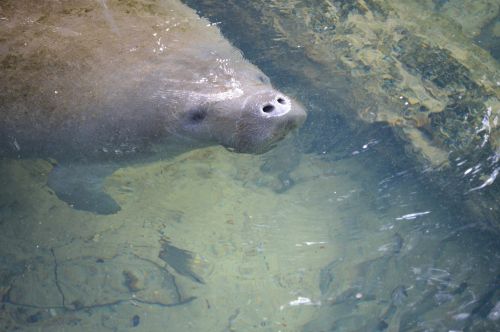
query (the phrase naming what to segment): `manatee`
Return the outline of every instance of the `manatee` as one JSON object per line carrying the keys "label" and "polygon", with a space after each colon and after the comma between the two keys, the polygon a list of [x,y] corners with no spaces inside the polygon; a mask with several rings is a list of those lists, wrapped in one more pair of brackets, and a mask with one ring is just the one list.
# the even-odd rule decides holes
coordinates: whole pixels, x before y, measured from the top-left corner
{"label": "manatee", "polygon": [[175,0],[67,0],[57,1],[1,0],[0,6],[0,157],[21,158],[45,158],[53,161],[54,167],[48,178],[48,185],[61,199],[77,209],[102,214],[111,214],[120,210],[119,205],[102,190],[103,179],[124,165],[161,159],[187,150],[210,145],[221,145],[232,151],[243,153],[263,153],[272,148],[293,129],[299,127],[306,119],[305,109],[296,101],[274,88],[265,74],[244,58],[241,52],[224,39],[217,27],[199,16],[190,8]]}

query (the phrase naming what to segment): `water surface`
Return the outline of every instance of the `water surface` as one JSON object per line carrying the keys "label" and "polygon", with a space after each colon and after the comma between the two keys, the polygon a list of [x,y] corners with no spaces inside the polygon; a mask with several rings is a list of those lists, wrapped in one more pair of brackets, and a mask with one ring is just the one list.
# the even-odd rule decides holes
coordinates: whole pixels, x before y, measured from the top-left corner
{"label": "water surface", "polygon": [[[287,87],[297,95],[311,112],[308,122],[302,131],[270,152],[260,156],[233,154],[219,147],[195,150],[172,159],[119,170],[107,180],[106,189],[121,205],[122,210],[115,215],[101,216],[75,210],[59,200],[45,185],[52,165],[44,160],[1,160],[0,167],[0,325],[4,331],[307,331],[497,331],[500,327],[500,246],[497,230],[462,205],[446,187],[436,185],[430,176],[408,155],[388,124],[361,125],[350,122],[338,108],[350,106],[336,95],[319,94],[302,83],[301,78],[279,66],[282,54],[309,62],[302,50],[282,50],[266,53],[252,52],[251,40],[233,40],[252,61],[259,64],[279,87]],[[336,78],[337,91],[350,90],[350,81]],[[237,36],[239,31],[226,23],[223,30],[229,37]]]}

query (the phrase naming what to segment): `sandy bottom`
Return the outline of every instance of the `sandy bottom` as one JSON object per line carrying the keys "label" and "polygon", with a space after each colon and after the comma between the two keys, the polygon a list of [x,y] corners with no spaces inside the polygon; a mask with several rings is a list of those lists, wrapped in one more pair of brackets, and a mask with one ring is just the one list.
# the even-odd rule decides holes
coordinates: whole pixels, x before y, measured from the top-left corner
{"label": "sandy bottom", "polygon": [[[231,154],[220,148],[208,148],[183,154],[173,160],[120,169],[106,181],[106,190],[121,204],[122,210],[115,215],[101,216],[74,210],[58,199],[45,184],[51,165],[44,161],[2,161],[0,165],[0,287],[0,325],[2,330],[45,331],[270,331],[358,331],[374,329],[383,319],[394,332],[401,326],[462,327],[470,321],[457,314],[473,312],[477,299],[491,291],[491,279],[498,274],[498,253],[476,228],[477,221],[457,220],[442,202],[438,202],[405,173],[376,175],[365,158],[353,158],[332,162],[320,156],[304,155],[290,177],[296,184],[281,194],[273,190],[279,181],[273,172],[261,172],[261,166],[269,157]],[[164,241],[192,253],[191,269],[202,279],[201,283],[179,273],[159,257]],[[403,299],[394,299],[394,292],[399,285],[405,288]],[[480,317],[488,328],[496,328],[497,321]],[[407,215],[420,212],[413,220]]]}

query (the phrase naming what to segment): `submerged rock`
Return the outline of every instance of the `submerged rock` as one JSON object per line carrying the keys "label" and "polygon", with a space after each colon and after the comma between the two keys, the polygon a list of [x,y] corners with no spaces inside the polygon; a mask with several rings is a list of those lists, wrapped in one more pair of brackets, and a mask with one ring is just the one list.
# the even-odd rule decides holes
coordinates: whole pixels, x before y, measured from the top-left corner
{"label": "submerged rock", "polygon": [[172,306],[187,302],[191,299],[183,296],[181,287],[176,281],[173,275],[159,265],[153,262],[134,255],[119,255],[104,259],[97,259],[93,257],[82,257],[77,259],[65,260],[50,259],[46,257],[39,257],[31,263],[31,269],[18,276],[12,284],[11,289],[3,301],[20,307],[35,307],[47,310],[51,309],[80,310],[116,305],[133,301],[162,306]]}
{"label": "submerged rock", "polygon": [[[312,147],[305,150],[320,153],[336,149],[339,128],[332,128],[339,115],[353,128],[380,122],[389,124],[401,143],[405,146],[405,158],[409,156],[423,170],[435,170],[425,174],[462,205],[496,227],[500,227],[500,208],[494,203],[500,187],[492,178],[499,166],[500,152],[500,67],[494,56],[494,48],[482,46],[477,40],[495,40],[495,20],[499,14],[500,6],[489,1],[417,1],[359,0],[341,1],[319,4],[311,2],[255,1],[243,4],[237,1],[229,1],[222,11],[210,0],[191,4],[214,20],[223,22],[238,32],[237,44],[252,58],[253,54],[247,50],[242,32],[261,37],[247,49],[254,49],[256,59],[277,59],[281,67],[288,61],[295,63],[286,75],[295,82],[295,89],[310,91],[309,101],[322,101],[318,108],[312,107],[311,118],[304,131]],[[262,24],[251,24],[252,17],[259,17]],[[471,190],[481,187],[481,195]],[[229,30],[221,26],[224,33],[231,34]],[[260,67],[267,66],[262,60]],[[464,173],[475,166],[472,172]],[[390,159],[402,158],[394,155]]]}

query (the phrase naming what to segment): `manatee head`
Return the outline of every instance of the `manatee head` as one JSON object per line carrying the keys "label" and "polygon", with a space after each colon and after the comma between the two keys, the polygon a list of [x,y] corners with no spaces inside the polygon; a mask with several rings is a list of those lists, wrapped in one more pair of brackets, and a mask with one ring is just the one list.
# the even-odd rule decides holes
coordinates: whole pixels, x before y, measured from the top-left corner
{"label": "manatee head", "polygon": [[230,81],[232,86],[203,94],[206,98],[199,98],[182,117],[182,127],[186,129],[190,135],[202,140],[222,145],[232,151],[243,153],[264,153],[272,148],[291,131],[303,124],[306,118],[306,112],[301,104],[274,88],[270,83],[268,78],[259,70],[252,66],[252,70],[244,72],[247,76],[233,76]]}
{"label": "manatee head", "polygon": [[[218,143],[236,152],[249,153],[264,153],[273,147],[291,131],[301,125],[306,119],[305,109],[295,101],[282,93],[272,88],[268,88],[250,92],[239,98],[218,102],[211,107],[215,116],[220,118],[215,125],[214,137]],[[228,124],[220,126],[224,122]]]}

